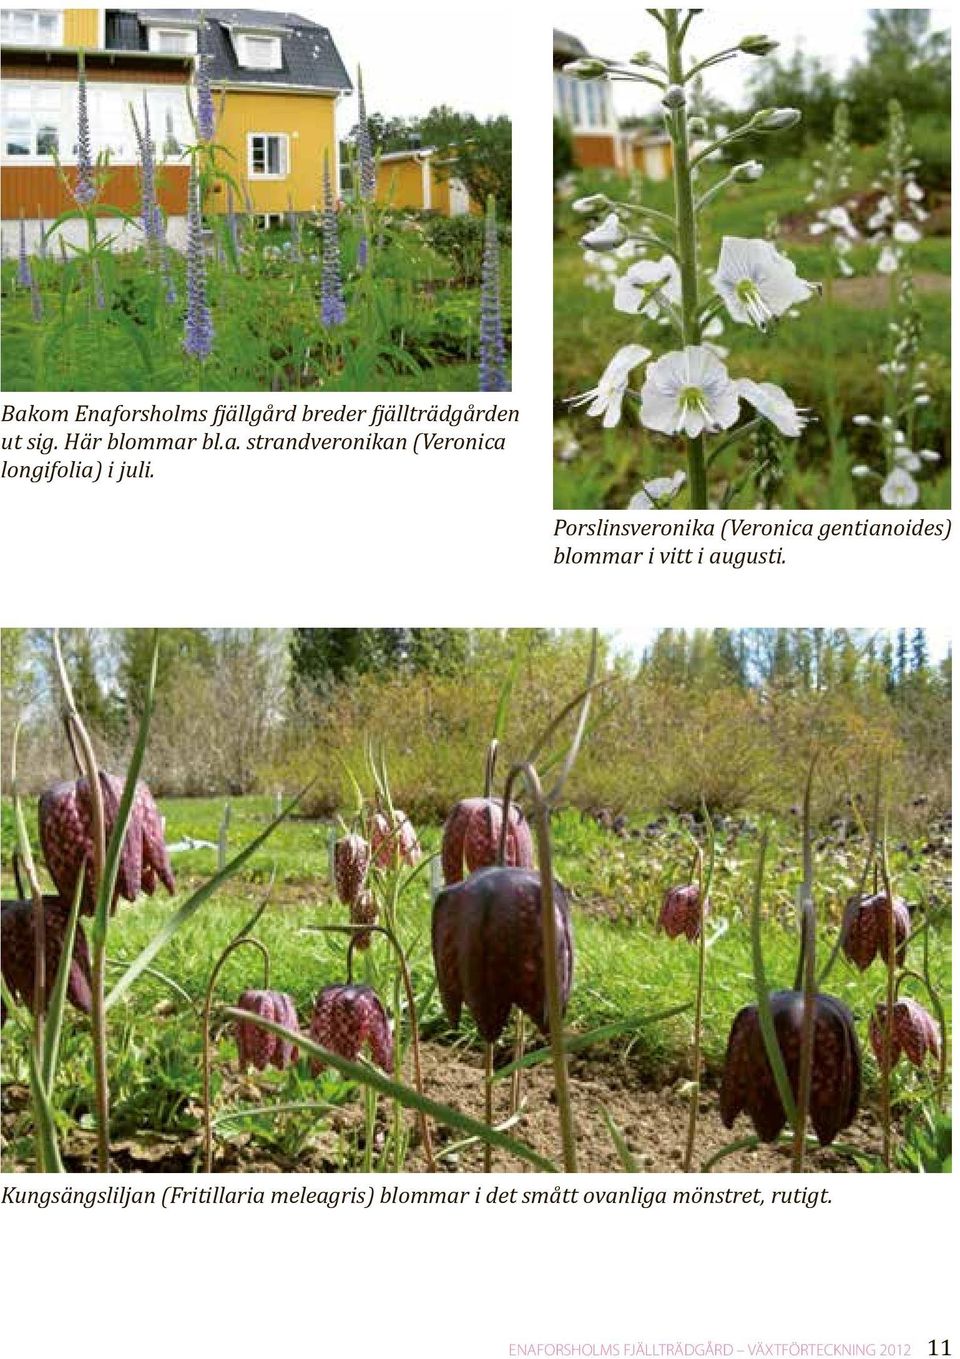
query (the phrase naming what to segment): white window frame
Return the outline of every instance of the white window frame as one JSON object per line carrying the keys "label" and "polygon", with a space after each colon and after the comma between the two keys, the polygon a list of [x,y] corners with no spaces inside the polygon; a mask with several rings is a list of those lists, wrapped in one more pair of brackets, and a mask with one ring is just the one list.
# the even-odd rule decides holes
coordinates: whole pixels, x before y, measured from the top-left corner
{"label": "white window frame", "polygon": [[[39,33],[40,16],[54,17],[57,23],[56,36],[51,45],[63,47],[64,35],[64,18],[62,10],[39,10],[5,9],[0,12],[0,36],[4,43],[28,46],[49,43],[50,39],[41,37]],[[8,26],[12,23],[14,14],[22,21],[26,15],[30,18],[33,32],[29,38],[14,37]]]}
{"label": "white window frame", "polygon": [[[236,36],[236,47],[238,63],[245,70],[277,71],[282,69],[283,61],[281,37],[271,34],[253,32],[247,33],[239,32]],[[250,43],[270,43],[273,56],[269,63],[251,60]]]}
{"label": "white window frame", "polygon": [[[54,165],[53,152],[40,153],[37,149],[37,133],[41,123],[51,124],[56,128],[57,154],[62,161],[70,147],[70,130],[65,119],[62,86],[57,82],[4,80],[2,90],[2,112],[0,116],[0,158],[5,165]],[[26,119],[29,124],[29,151],[25,154],[12,154],[7,152],[7,138],[11,114]],[[11,110],[10,105],[13,95],[26,93],[30,99],[30,107],[26,110]],[[40,94],[48,96],[48,100],[57,104],[56,111],[36,108]]]}
{"label": "white window frame", "polygon": [[[248,175],[249,179],[281,181],[290,177],[290,136],[286,133],[250,132],[247,139],[248,162]],[[257,171],[254,167],[254,142],[259,139],[264,140],[264,165],[270,164],[266,143],[271,139],[277,140],[281,147],[282,170],[278,173],[272,173],[267,170]]]}
{"label": "white window frame", "polygon": [[[175,56],[196,56],[198,49],[198,34],[195,28],[170,24],[163,25],[150,25],[148,29],[148,44],[150,52],[159,54]],[[187,40],[183,50],[171,51],[162,46],[161,39],[170,36]]]}

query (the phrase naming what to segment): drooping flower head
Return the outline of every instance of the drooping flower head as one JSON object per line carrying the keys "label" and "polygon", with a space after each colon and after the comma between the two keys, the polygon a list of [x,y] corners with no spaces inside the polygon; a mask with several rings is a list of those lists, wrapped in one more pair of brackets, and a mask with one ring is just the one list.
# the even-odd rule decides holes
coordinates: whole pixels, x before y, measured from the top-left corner
{"label": "drooping flower head", "polygon": [[[14,998],[33,1010],[35,999],[35,979],[36,945],[34,927],[34,908],[32,900],[6,900],[0,909],[0,957],[3,979]],[[43,899],[44,927],[44,987],[46,1004],[49,1004],[63,952],[70,911],[70,903],[59,896],[45,895]],[[76,1008],[88,1015],[92,1007],[92,983],[90,959],[85,935],[78,922],[68,974],[67,997]],[[0,1002],[0,1022],[6,1022],[6,1006]]]}
{"label": "drooping flower head", "polygon": [[[320,1045],[350,1061],[356,1061],[364,1046],[368,1046],[374,1062],[389,1074],[393,1066],[393,1038],[390,1024],[380,999],[372,988],[366,985],[336,984],[325,987],[316,998],[309,1034]],[[312,1065],[315,1071],[323,1066],[316,1061]]]}
{"label": "drooping flower head", "polygon": [[338,897],[343,904],[350,905],[354,903],[364,889],[371,856],[370,845],[359,835],[352,833],[337,840],[334,846],[334,876]]}
{"label": "drooping flower head", "polygon": [[[450,1021],[457,1026],[464,1002],[469,1008],[484,1039],[491,1044],[500,1037],[513,1004],[530,1017],[543,1033],[548,1033],[549,1020],[543,948],[541,879],[538,871],[517,867],[484,868],[439,892],[432,911],[432,946],[441,1001]],[[565,1010],[571,989],[574,957],[572,929],[567,899],[562,887],[554,880],[553,891],[557,946],[556,966],[560,984],[561,1010]]]}
{"label": "drooping flower head", "polygon": [[[840,938],[841,947],[846,957],[862,972],[869,966],[878,954],[885,962],[889,962],[890,902],[886,892],[872,895],[863,895],[852,898],[846,904],[841,925]],[[908,906],[902,898],[894,897],[892,906],[896,956],[897,963],[902,965],[910,929],[910,916]]]}
{"label": "drooping flower head", "polygon": [[[379,918],[379,909],[375,894],[368,888],[363,888],[349,904],[349,915],[350,923],[355,926],[375,926]],[[373,936],[369,929],[357,929],[351,937],[354,948],[361,951],[369,949]]]}
{"label": "drooping flower head", "polygon": [[200,201],[199,174],[194,160],[191,168],[188,195],[187,279],[187,307],[183,347],[187,354],[201,362],[207,359],[212,352],[214,335],[213,323],[207,295],[206,264]]}
{"label": "drooping flower head", "polygon": [[414,826],[407,814],[400,809],[394,808],[392,825],[386,814],[377,811],[371,819],[370,834],[373,861],[377,867],[386,870],[395,870],[402,864],[412,867],[420,860],[422,852]]}
{"label": "drooping flower head", "polygon": [[87,89],[84,60],[81,52],[78,63],[77,102],[77,130],[76,171],[73,194],[78,205],[82,208],[87,208],[96,200],[97,194],[90,129]]}
{"label": "drooping flower head", "polygon": [[718,266],[713,278],[713,284],[733,320],[754,325],[761,330],[792,307],[807,300],[817,290],[814,285],[798,277],[795,265],[766,240],[734,237],[723,237]]}
{"label": "drooping flower head", "polygon": [[682,934],[692,942],[699,937],[703,919],[710,910],[709,897],[701,909],[699,886],[695,883],[671,888],[666,893],[659,917],[659,927],[671,938],[677,938]]}
{"label": "drooping flower head", "polygon": [[[81,912],[91,915],[95,906],[91,879],[94,857],[92,830],[93,812],[87,779],[82,777],[72,783],[62,782],[54,785],[41,796],[39,804],[39,829],[40,841],[47,868],[62,899],[71,900],[80,874],[86,870]],[[146,784],[137,785],[126,834],[121,851],[112,909],[120,897],[132,903],[141,892],[153,895],[159,878],[171,895],[175,892],[175,883],[164,839],[164,822]],[[108,843],[117,817],[123,789],[123,780],[101,771],[99,776],[105,824],[105,838]]]}
{"label": "drooping flower head", "polygon": [[500,291],[500,257],[495,206],[492,195],[488,201],[485,225],[482,270],[479,357],[479,391],[508,391]]}
{"label": "drooping flower head", "polygon": [[[893,1007],[892,1040],[890,1054],[890,1066],[895,1065],[903,1053],[917,1068],[922,1065],[928,1053],[936,1059],[940,1054],[940,1037],[937,1024],[924,1007],[912,999],[904,998],[896,1001]],[[879,1065],[883,1068],[885,1060],[887,1006],[881,1003],[877,1005],[871,1017],[869,1028],[870,1044]]]}
{"label": "drooping flower head", "polygon": [[[820,1145],[828,1145],[856,1117],[860,1094],[860,1055],[853,1017],[843,1004],[834,998],[820,993],[815,997],[809,1115]],[[740,1112],[747,1112],[762,1142],[773,1142],[788,1121],[763,1042],[757,1005],[748,1005],[739,1011],[730,1031],[720,1093],[720,1111],[723,1124],[730,1129]],[[800,991],[779,991],[770,996],[774,1026],[793,1096],[797,1098],[803,1028],[804,994]]]}
{"label": "drooping flower head", "polygon": [[640,421],[648,428],[668,434],[683,433],[692,438],[704,433],[728,428],[736,422],[739,414],[739,398],[736,384],[730,378],[725,366],[710,349],[701,344],[669,353],[647,367],[645,382],[641,391]]}
{"label": "drooping flower head", "polygon": [[[298,1060],[298,1050],[292,1039],[284,1038],[251,1022],[237,1021],[235,1033],[240,1069],[245,1071],[250,1065],[261,1071],[271,1064],[281,1070]],[[292,1033],[299,1033],[299,1027],[294,1000],[289,994],[271,990],[247,990],[238,998],[237,1007],[283,1027]]]}
{"label": "drooping flower head", "polygon": [[321,227],[322,239],[321,304],[321,323],[326,327],[343,325],[347,317],[342,285],[338,222],[333,198],[328,155],[325,151],[323,177],[323,207]]}
{"label": "drooping flower head", "polygon": [[650,357],[651,351],[640,344],[629,344],[617,351],[603,372],[596,387],[578,396],[567,399],[568,404],[574,407],[589,404],[586,413],[590,417],[603,416],[603,428],[613,428],[620,422],[623,399],[627,390],[630,372]]}
{"label": "drooping flower head", "polygon": [[[468,874],[496,863],[503,818],[503,801],[492,797],[471,797],[458,802],[448,816],[442,832],[441,858],[444,880],[447,885],[462,881],[465,867]],[[518,804],[510,803],[505,846],[505,863],[509,866],[532,868],[534,863],[533,842],[529,824]]]}
{"label": "drooping flower head", "polygon": [[679,306],[682,294],[679,270],[676,262],[672,256],[664,256],[658,260],[640,260],[631,265],[615,285],[614,304],[616,310],[632,315],[641,314],[655,320],[660,316],[664,303]]}

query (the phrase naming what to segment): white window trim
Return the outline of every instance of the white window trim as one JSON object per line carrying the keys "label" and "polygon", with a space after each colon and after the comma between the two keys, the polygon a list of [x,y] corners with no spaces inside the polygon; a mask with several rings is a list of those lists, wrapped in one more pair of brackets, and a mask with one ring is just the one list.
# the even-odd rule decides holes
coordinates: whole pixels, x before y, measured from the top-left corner
{"label": "white window trim", "polygon": [[[282,40],[278,35],[253,31],[249,32],[238,31],[235,35],[235,45],[238,63],[242,69],[258,71],[275,71],[282,70],[283,62]],[[247,45],[250,40],[258,42],[267,42],[271,43],[276,59],[272,64],[266,65],[249,61]]]}
{"label": "white window trim", "polygon": [[[173,23],[148,25],[148,42],[149,50],[153,53],[172,55],[196,56],[198,49],[198,36],[196,28],[189,26],[179,26]],[[174,35],[191,39],[184,52],[165,53],[159,43],[160,35]]]}
{"label": "white window trim", "polygon": [[[281,181],[290,177],[291,172],[290,137],[288,133],[248,132],[247,139],[247,156],[248,178],[259,181]],[[275,138],[281,140],[284,144],[284,157],[285,169],[281,174],[275,174],[255,171],[253,167],[253,139],[258,138]]]}
{"label": "white window trim", "polygon": [[[41,13],[56,16],[58,21],[57,35],[51,45],[56,46],[63,46],[64,40],[64,10],[20,10],[20,14],[29,13],[33,18],[33,33],[30,39],[21,44],[25,46],[39,45],[41,41],[37,30],[38,24],[37,16]],[[18,45],[20,40],[12,38],[4,38],[3,41],[13,46]]]}

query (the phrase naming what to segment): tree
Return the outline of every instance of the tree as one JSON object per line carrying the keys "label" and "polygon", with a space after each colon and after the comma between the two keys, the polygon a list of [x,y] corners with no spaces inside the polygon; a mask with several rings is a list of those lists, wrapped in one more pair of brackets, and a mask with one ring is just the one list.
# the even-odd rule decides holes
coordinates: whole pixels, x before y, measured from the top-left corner
{"label": "tree", "polygon": [[471,115],[456,114],[446,106],[430,111],[419,125],[424,145],[435,145],[447,153],[440,169],[445,176],[459,178],[465,185],[475,203],[484,204],[491,195],[496,199],[498,215],[508,219],[512,212],[512,125],[509,117],[503,116],[482,122]]}

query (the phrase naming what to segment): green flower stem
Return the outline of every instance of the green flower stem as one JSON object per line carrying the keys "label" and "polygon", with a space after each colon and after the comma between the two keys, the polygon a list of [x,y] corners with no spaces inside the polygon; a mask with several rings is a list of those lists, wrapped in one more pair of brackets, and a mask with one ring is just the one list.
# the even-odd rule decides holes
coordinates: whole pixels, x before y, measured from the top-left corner
{"label": "green flower stem", "polygon": [[710,468],[720,455],[757,430],[763,424],[762,417],[756,417],[737,428],[734,432],[723,439],[712,448],[706,459],[706,466]]}
{"label": "green flower stem", "polygon": [[883,886],[887,901],[887,931],[886,1006],[884,1019],[881,1070],[881,1109],[883,1140],[881,1157],[888,1173],[892,1168],[892,1099],[891,1095],[892,1073],[894,1007],[896,996],[896,926],[893,905],[894,901],[889,864],[886,824],[881,841],[880,863]]}
{"label": "green flower stem", "polygon": [[232,954],[244,946],[252,947],[260,953],[264,967],[264,989],[269,988],[270,970],[269,952],[258,939],[241,934],[230,942],[222,952],[211,973],[205,993],[202,1018],[202,1091],[204,1141],[204,1173],[212,1174],[213,1150],[213,1131],[211,1085],[211,1011],[215,986],[221,972]]}
{"label": "green flower stem", "polygon": [[712,880],[715,852],[713,825],[708,813],[706,813],[710,851],[709,866],[705,876],[702,851],[698,845],[696,860],[700,917],[700,926],[698,940],[698,962],[694,1025],[692,1069],[692,1086],[687,1137],[682,1171],[689,1173],[693,1167],[700,1094],[703,999],[705,975],[706,935],[706,925],[705,910]]}
{"label": "green flower stem", "polygon": [[[484,1044],[484,1118],[487,1128],[493,1128],[492,1088],[493,1078],[493,1045],[488,1042]],[[490,1173],[492,1169],[492,1148],[490,1142],[484,1143],[483,1166],[484,1173]]]}
{"label": "green flower stem", "polygon": [[[701,338],[697,269],[697,236],[686,106],[675,110],[668,123],[673,146],[674,174],[674,192],[682,297],[682,329],[684,346],[698,345]],[[707,509],[707,485],[704,452],[704,439],[702,435],[688,440],[687,451],[690,508]],[[671,81],[679,86],[683,84],[682,51],[683,38],[679,28],[679,10],[664,11],[667,38],[668,68]]]}

